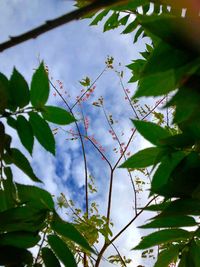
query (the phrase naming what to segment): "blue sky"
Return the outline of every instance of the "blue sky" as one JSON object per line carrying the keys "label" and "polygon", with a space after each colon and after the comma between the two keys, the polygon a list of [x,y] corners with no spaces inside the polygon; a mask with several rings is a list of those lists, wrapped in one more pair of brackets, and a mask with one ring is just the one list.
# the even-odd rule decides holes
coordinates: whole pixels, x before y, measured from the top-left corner
{"label": "blue sky", "polygon": [[[120,35],[120,29],[103,33],[102,26],[96,27],[89,27],[89,20],[83,20],[70,23],[45,34],[34,40],[29,41],[7,50],[0,54],[0,71],[10,77],[14,65],[23,75],[29,83],[34,70],[38,65],[39,60],[43,60],[47,64],[54,83],[58,80],[62,81],[64,88],[71,96],[68,103],[73,104],[76,96],[80,94],[82,88],[79,81],[88,75],[93,81],[105,66],[104,61],[108,55],[115,57],[115,67],[121,69],[119,61],[123,67],[139,56],[139,51],[144,50],[144,41],[139,40],[138,44],[133,46],[133,35]],[[55,158],[45,151],[36,143],[33,155],[32,164],[35,171],[44,182],[45,186],[52,194],[57,195],[62,192],[69,199],[71,198],[84,209],[84,182],[83,161],[79,141],[68,141],[69,135],[60,129],[56,136],[57,146],[57,153]],[[83,104],[83,109],[90,122],[89,135],[94,137],[105,149],[106,156],[114,163],[118,156],[113,150],[117,145],[109,133],[109,129],[102,111],[91,104],[101,96],[104,97],[106,112],[113,115],[114,120],[119,121],[114,126],[121,139],[121,142],[126,142],[132,127],[130,119],[134,117],[125,99],[117,77],[114,72],[108,71],[97,81],[95,92],[88,102]],[[73,1],[55,0],[30,1],[18,0],[2,0],[0,14],[0,23],[1,31],[0,42],[7,40],[8,36],[16,35],[39,25],[45,21],[61,15],[72,9]],[[133,217],[133,194],[130,181],[125,171],[119,169],[115,172],[113,203],[111,216],[114,223],[113,231],[117,232]],[[90,198],[97,201],[101,214],[105,214],[109,176],[109,171],[108,167],[91,145],[86,144],[89,173],[95,177],[95,182],[99,192]],[[121,253],[133,259],[131,266],[135,267],[143,262],[140,258],[140,252],[129,251],[135,246],[140,238],[141,234],[135,224],[115,242]],[[137,136],[130,148],[131,153],[135,152],[149,144]],[[131,73],[126,69],[124,81],[126,87],[133,93],[135,85],[126,85]],[[15,168],[15,175],[18,180],[24,183],[29,182],[24,175]],[[63,106],[62,101],[56,96],[51,92],[50,103]],[[141,205],[145,202],[146,192],[139,200]],[[17,138],[12,131],[15,144],[21,147]],[[110,263],[102,261],[101,267],[109,267]],[[71,125],[63,129],[67,131],[75,126]],[[78,107],[75,111],[76,116],[80,118]],[[144,217],[136,224],[140,224]],[[108,250],[107,255],[112,251]]]}

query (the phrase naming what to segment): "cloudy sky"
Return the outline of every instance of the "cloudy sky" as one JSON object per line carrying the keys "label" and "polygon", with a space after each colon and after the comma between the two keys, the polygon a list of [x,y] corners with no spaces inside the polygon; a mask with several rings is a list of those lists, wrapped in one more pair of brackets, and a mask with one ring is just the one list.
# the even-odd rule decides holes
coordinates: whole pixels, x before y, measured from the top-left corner
{"label": "cloudy sky", "polygon": [[[133,35],[120,35],[121,29],[102,33],[102,25],[95,27],[89,27],[90,20],[83,20],[70,23],[45,34],[34,40],[29,41],[7,50],[0,54],[0,71],[9,77],[14,66],[22,73],[29,83],[32,75],[40,60],[43,60],[48,67],[52,82],[59,88],[57,80],[61,81],[64,89],[59,89],[71,107],[83,89],[79,81],[88,76],[93,82],[105,67],[106,56],[113,56],[116,70],[124,70],[124,87],[130,95],[134,93],[135,85],[127,83],[131,73],[123,67],[139,56],[139,52],[144,50],[144,40],[139,40],[137,45],[133,45]],[[126,144],[133,127],[130,120],[134,115],[122,89],[117,74],[112,70],[107,70],[98,80],[95,84],[95,90],[88,100],[83,102],[81,106],[84,116],[88,122],[88,136],[97,140],[97,146],[104,150],[105,155],[113,166],[119,157],[119,144],[114,140],[102,109],[93,105],[102,96],[107,117],[111,115],[114,122],[113,127],[122,143]],[[53,194],[57,196],[62,192],[68,199],[72,199],[81,209],[85,209],[84,194],[84,169],[83,158],[79,140],[71,141],[72,136],[67,132],[72,131],[77,132],[74,124],[58,130],[56,135],[57,149],[56,158],[54,158],[36,143],[33,155],[32,164],[35,171],[44,182],[45,187]],[[14,36],[39,25],[46,20],[52,19],[65,13],[72,9],[73,2],[66,0],[36,0],[32,1],[24,0],[2,0],[0,14],[0,25],[1,31],[0,42],[7,40],[8,36]],[[114,174],[114,184],[111,217],[114,224],[113,231],[115,234],[131,220],[134,214],[133,205],[134,196],[129,175],[123,170],[117,169]],[[95,178],[95,184],[97,188],[97,193],[90,196],[90,202],[95,200],[98,204],[100,213],[105,215],[106,211],[110,173],[108,165],[96,149],[91,145],[89,141],[85,141],[88,168],[88,172]],[[140,252],[130,251],[140,239],[142,233],[136,228],[146,217],[140,217],[115,243],[121,254],[129,257],[134,261],[129,265],[134,267],[145,263],[140,257]],[[141,148],[149,144],[136,135],[127,152],[132,154]],[[59,96],[55,94],[52,88],[50,103],[65,107]],[[80,107],[74,108],[75,116],[79,119],[79,123],[82,134],[85,134]],[[15,173],[16,179],[24,183],[29,183],[28,179],[16,169]],[[138,205],[142,206],[146,202],[147,192],[138,194]],[[112,266],[106,261],[102,261],[101,267]],[[22,149],[16,136],[13,141]],[[117,253],[109,249],[105,256],[112,252]],[[57,128],[53,124],[52,129]]]}

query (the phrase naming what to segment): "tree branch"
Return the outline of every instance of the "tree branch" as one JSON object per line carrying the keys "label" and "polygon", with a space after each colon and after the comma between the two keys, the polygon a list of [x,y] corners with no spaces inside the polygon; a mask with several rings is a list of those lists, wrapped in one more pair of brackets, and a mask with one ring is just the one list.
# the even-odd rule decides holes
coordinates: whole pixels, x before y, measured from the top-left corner
{"label": "tree branch", "polygon": [[56,28],[74,20],[77,20],[92,13],[94,13],[98,11],[103,8],[110,7],[117,4],[118,5],[123,4],[127,2],[127,0],[95,0],[90,4],[84,7],[77,9],[52,20],[48,20],[43,24],[35,28],[20,35],[16,36],[10,36],[10,39],[0,44],[0,52],[2,52],[5,50],[15,46],[26,41],[37,38],[38,36]]}

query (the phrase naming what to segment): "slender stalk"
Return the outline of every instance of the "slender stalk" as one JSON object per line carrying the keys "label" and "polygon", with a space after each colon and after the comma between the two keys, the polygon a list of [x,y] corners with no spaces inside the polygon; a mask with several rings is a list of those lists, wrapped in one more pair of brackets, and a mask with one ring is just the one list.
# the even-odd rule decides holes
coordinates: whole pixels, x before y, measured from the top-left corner
{"label": "slender stalk", "polygon": [[[86,207],[86,211],[87,217],[89,213],[89,209],[88,192],[88,178],[87,163],[85,150],[84,143],[81,133],[80,129],[77,122],[75,120],[75,123],[79,137],[80,137],[81,146],[83,154],[84,165],[85,177],[85,197]],[[70,107],[68,103],[62,95],[50,80],[49,81],[50,83],[56,92],[61,98],[67,107],[70,113],[71,113],[73,117],[74,115],[73,111]]]}
{"label": "slender stalk", "polygon": [[99,267],[100,262],[103,255],[106,249],[125,231],[139,216],[145,209],[147,207],[158,197],[156,196],[152,198],[140,211],[141,212],[139,212],[118,232],[109,242],[105,243],[104,244],[98,255],[96,262],[95,267]]}
{"label": "slender stalk", "polygon": [[120,258],[121,262],[124,266],[124,267],[128,267],[127,266],[125,262],[118,249],[114,244],[113,242],[112,245],[115,249],[117,253]]}
{"label": "slender stalk", "polygon": [[107,69],[108,67],[106,66],[100,73],[92,83],[89,87],[80,97],[76,102],[72,105],[71,110],[75,109],[74,108],[86,94],[87,93],[88,93],[95,84],[97,82]]}

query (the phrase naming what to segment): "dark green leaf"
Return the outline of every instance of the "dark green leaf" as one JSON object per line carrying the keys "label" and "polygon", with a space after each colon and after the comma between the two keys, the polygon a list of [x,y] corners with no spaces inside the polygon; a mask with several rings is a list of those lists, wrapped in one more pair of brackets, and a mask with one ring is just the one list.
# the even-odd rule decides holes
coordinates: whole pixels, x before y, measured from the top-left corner
{"label": "dark green leaf", "polygon": [[17,185],[18,196],[22,203],[30,203],[31,206],[35,206],[38,209],[46,209],[53,210],[54,208],[54,203],[52,197],[50,193],[38,187],[34,186],[19,184],[17,182],[16,187]]}
{"label": "dark green leaf", "polygon": [[28,231],[35,232],[39,230],[42,230],[46,216],[46,211],[44,210],[36,210],[29,206],[25,206],[21,207],[18,207],[9,209],[2,212],[0,212],[0,232],[5,233],[3,232],[24,231]]}
{"label": "dark green leaf", "polygon": [[136,29],[138,27],[139,23],[137,19],[136,19],[129,24],[128,25],[123,31],[122,34],[126,34],[130,33]]}
{"label": "dark green leaf", "polygon": [[20,248],[30,248],[34,246],[39,242],[40,238],[40,236],[35,234],[35,233],[21,231],[19,232],[13,232],[2,234],[0,234],[0,246],[7,246],[5,245],[14,246]]}
{"label": "dark green leaf", "polygon": [[149,235],[144,237],[140,243],[133,249],[146,249],[157,245],[174,241],[179,241],[184,240],[190,238],[191,234],[191,233],[181,229],[172,229],[168,230],[163,230],[155,232]]}
{"label": "dark green leaf", "polygon": [[9,84],[10,89],[10,93],[12,96],[12,100],[15,106],[22,108],[29,104],[30,98],[29,88],[27,83],[22,75],[14,68]]}
{"label": "dark green leaf", "polygon": [[160,253],[159,254],[158,258],[154,266],[155,267],[169,267],[169,264],[176,260],[178,258],[180,249],[182,247],[179,245],[174,245],[164,250]]}
{"label": "dark green leaf", "polygon": [[159,216],[170,216],[187,215],[196,215],[198,216],[200,212],[200,201],[195,199],[191,199],[191,198],[189,199],[180,199],[172,201],[162,212]]}
{"label": "dark green leaf", "polygon": [[14,164],[20,169],[28,176],[34,181],[37,182],[41,182],[41,180],[35,175],[29,162],[25,156],[17,149],[15,148],[11,148],[9,154],[7,153],[4,158],[4,159],[8,165],[9,164],[13,163]]}
{"label": "dark green leaf", "polygon": [[191,266],[198,267],[200,266],[200,245],[198,241],[197,242],[193,241],[192,240],[189,252],[190,258]]}
{"label": "dark green leaf", "polygon": [[147,148],[138,152],[132,156],[121,165],[120,167],[125,168],[137,169],[138,168],[144,168],[155,164],[158,163],[158,157],[160,150],[159,148],[155,147],[149,147],[151,148]]}
{"label": "dark green leaf", "polygon": [[0,211],[4,211],[8,208],[7,205],[7,197],[5,193],[5,191],[1,190],[0,191]]}
{"label": "dark green leaf", "polygon": [[9,82],[7,78],[4,74],[0,73],[0,97],[1,95],[0,100],[0,113],[3,113],[5,109],[6,108],[7,108],[9,100]]}
{"label": "dark green leaf", "polygon": [[16,190],[16,189],[15,185],[13,181],[13,177],[12,172],[10,167],[6,167],[4,168],[4,172],[5,174],[7,179],[3,180],[3,184],[4,190],[6,197],[6,204],[8,208],[11,208],[15,206],[17,201]]}
{"label": "dark green leaf", "polygon": [[131,15],[127,15],[123,17],[119,20],[119,25],[126,25],[127,22],[130,16]]}
{"label": "dark green leaf", "polygon": [[133,120],[133,122],[138,132],[146,139],[150,142],[155,145],[159,145],[161,144],[160,140],[166,138],[170,136],[170,133],[165,129],[156,124],[150,122],[140,121]]}
{"label": "dark green leaf", "polygon": [[36,113],[31,112],[29,115],[30,116],[29,121],[30,122],[35,136],[41,145],[48,151],[55,155],[55,140],[51,130],[47,122]]}
{"label": "dark green leaf", "polygon": [[69,223],[65,222],[57,216],[54,216],[54,220],[53,220],[51,225],[53,230],[63,237],[64,237],[74,242],[75,242],[82,247],[87,250],[94,253],[93,249],[90,246],[87,241],[73,225]]}
{"label": "dark green leaf", "polygon": [[185,18],[186,17],[179,17],[171,16],[163,14],[164,15],[153,15],[149,16],[141,15],[137,16],[140,23],[146,31],[148,35],[149,32],[152,38],[152,34],[158,37],[169,44],[179,49],[184,50],[186,51],[184,52],[195,52],[199,50],[196,39],[195,34],[187,35],[186,33],[187,29],[191,28],[198,28],[199,23],[199,19],[198,17],[195,21],[189,16]]}
{"label": "dark green leaf", "polygon": [[3,123],[1,121],[0,124],[0,157],[3,153],[5,144],[5,128]]}
{"label": "dark green leaf", "polygon": [[135,34],[134,39],[134,41],[132,42],[136,43],[137,42],[139,37],[140,37],[143,32],[143,28],[141,27],[139,27],[139,28]]}
{"label": "dark green leaf", "polygon": [[194,218],[189,216],[170,216],[168,217],[157,217],[159,218],[154,217],[154,220],[149,223],[148,223],[144,225],[140,226],[140,228],[162,228],[179,227],[187,227],[196,226],[197,224]]}
{"label": "dark green leaf", "polygon": [[17,118],[16,124],[16,128],[20,139],[22,144],[23,144],[25,148],[29,151],[30,154],[32,154],[33,147],[34,141],[33,131],[31,126],[29,122],[28,122],[24,116],[20,115]]}
{"label": "dark green leaf", "polygon": [[12,118],[14,117],[9,116],[7,119],[7,124],[14,129],[18,128],[17,127],[17,123],[16,119]]}
{"label": "dark green leaf", "polygon": [[102,11],[98,14],[97,15],[94,19],[90,24],[91,25],[98,25],[98,24],[109,12],[109,10],[104,10]]}
{"label": "dark green leaf", "polygon": [[64,242],[64,241],[59,238],[58,236],[54,235],[49,235],[48,238],[48,242],[54,252],[59,259],[61,260],[65,267],[77,267],[77,265],[75,261],[74,257],[72,253],[68,247]]}
{"label": "dark green leaf", "polygon": [[119,22],[118,20],[119,16],[119,12],[113,12],[113,13],[108,19],[105,23],[104,26],[104,32],[115,28],[119,26]]}
{"label": "dark green leaf", "polygon": [[143,70],[142,76],[146,76],[151,75],[157,73],[161,73],[166,72],[172,70],[175,72],[180,68],[192,61],[195,59],[191,57],[192,56],[180,50],[174,48],[164,42],[159,42],[153,50]]}
{"label": "dark green leaf", "polygon": [[75,121],[75,118],[68,112],[64,109],[58,107],[52,106],[46,106],[45,105],[44,110],[42,113],[43,118],[48,121],[58,124],[63,125],[69,124]]}
{"label": "dark green leaf", "polygon": [[58,260],[55,255],[49,248],[45,247],[43,247],[42,250],[42,258],[44,262],[45,266],[46,267],[61,267],[61,266]]}
{"label": "dark green leaf", "polygon": [[44,63],[41,63],[39,67],[34,74],[32,78],[30,96],[32,105],[37,108],[40,108],[44,106],[48,99],[49,95],[49,82],[47,73],[44,66]]}
{"label": "dark green leaf", "polygon": [[27,250],[20,248],[19,248],[12,246],[3,246],[2,248],[1,246],[0,261],[0,265],[11,267],[16,267],[31,266],[33,259],[31,252],[30,252]]}
{"label": "dark green leaf", "polygon": [[166,194],[173,194],[173,188],[172,191],[165,190],[165,185],[169,184],[168,183],[169,178],[171,174],[175,168],[181,161],[185,156],[185,154],[181,151],[180,151],[173,153],[163,159],[163,160],[156,171],[153,177],[151,188],[151,191],[155,193],[159,193],[158,192],[163,195],[166,196]]}
{"label": "dark green leaf", "polygon": [[143,77],[139,82],[137,90],[134,96],[134,98],[135,98],[143,96],[159,96],[164,95],[170,92],[171,91],[176,89],[175,73],[174,70],[169,70],[169,71],[157,73]]}

